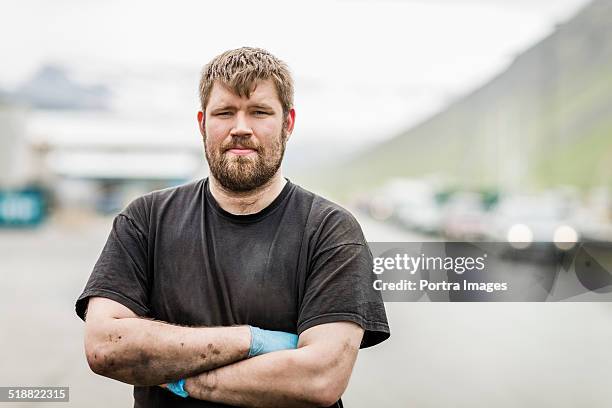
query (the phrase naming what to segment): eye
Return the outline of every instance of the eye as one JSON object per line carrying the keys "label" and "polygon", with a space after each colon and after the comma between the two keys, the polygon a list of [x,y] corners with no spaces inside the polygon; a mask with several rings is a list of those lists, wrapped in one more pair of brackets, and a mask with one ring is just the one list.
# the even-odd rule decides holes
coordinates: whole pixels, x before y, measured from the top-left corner
{"label": "eye", "polygon": [[227,111],[223,111],[221,112],[217,112],[215,116],[225,117],[229,117],[231,114],[231,112]]}
{"label": "eye", "polygon": [[254,114],[258,116],[264,116],[269,115],[269,113],[265,111],[257,110],[259,111],[255,111]]}

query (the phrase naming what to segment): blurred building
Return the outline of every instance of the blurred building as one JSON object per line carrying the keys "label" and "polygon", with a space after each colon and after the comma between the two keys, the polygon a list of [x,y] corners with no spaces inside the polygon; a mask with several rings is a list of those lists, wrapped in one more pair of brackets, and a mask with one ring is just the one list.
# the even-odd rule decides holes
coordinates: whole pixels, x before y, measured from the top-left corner
{"label": "blurred building", "polygon": [[204,165],[203,154],[198,150],[177,146],[165,146],[126,144],[51,144],[44,165],[56,178],[54,188],[57,206],[61,208],[87,208],[108,214],[118,212],[135,197],[150,191],[180,184],[192,179]]}
{"label": "blurred building", "polygon": [[0,226],[32,225],[43,221],[47,213],[57,211],[81,211],[109,214],[116,213],[137,196],[150,191],[180,184],[207,174],[202,145],[195,140],[192,144],[179,143],[171,140],[176,128],[152,125],[144,121],[128,121],[106,112],[60,111],[31,110],[17,103],[4,101],[0,105]]}
{"label": "blurred building", "polygon": [[150,191],[176,185],[205,174],[206,167],[202,145],[196,137],[191,143],[180,142],[180,135],[190,132],[164,120],[157,122],[123,117],[112,112],[54,111],[35,111],[32,116],[28,129],[31,145],[41,158],[38,165],[40,176],[52,187],[55,205],[59,209],[87,209],[109,214],[118,212],[135,197]]}
{"label": "blurred building", "polygon": [[0,189],[12,188],[22,186],[28,183],[29,172],[30,159],[26,137],[26,109],[22,106],[0,99]]}
{"label": "blurred building", "polygon": [[27,109],[23,106],[10,101],[6,99],[0,100],[0,227],[7,226],[29,226],[38,224],[44,220],[46,213],[47,196],[45,191],[37,181],[34,170],[35,165],[35,159],[27,140],[26,133],[26,121]]}

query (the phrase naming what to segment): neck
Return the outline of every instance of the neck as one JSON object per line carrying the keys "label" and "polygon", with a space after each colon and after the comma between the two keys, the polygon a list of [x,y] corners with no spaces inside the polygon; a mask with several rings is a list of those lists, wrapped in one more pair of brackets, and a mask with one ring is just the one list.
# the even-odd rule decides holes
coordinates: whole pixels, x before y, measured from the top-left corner
{"label": "neck", "polygon": [[253,190],[242,192],[237,192],[224,188],[212,174],[209,177],[209,183],[210,191],[220,207],[231,214],[240,215],[245,215],[257,213],[267,207],[280,193],[286,184],[286,180],[280,170],[265,184]]}

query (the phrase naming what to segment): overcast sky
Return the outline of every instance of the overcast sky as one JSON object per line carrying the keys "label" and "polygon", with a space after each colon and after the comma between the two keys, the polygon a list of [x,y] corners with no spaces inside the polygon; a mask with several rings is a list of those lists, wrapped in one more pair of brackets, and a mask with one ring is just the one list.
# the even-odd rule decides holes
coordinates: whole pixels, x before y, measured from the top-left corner
{"label": "overcast sky", "polygon": [[422,119],[454,99],[482,83],[505,67],[514,56],[548,34],[557,23],[565,20],[586,4],[586,0],[528,0],[316,1],[300,2],[234,1],[230,2],[193,0],[157,2],[153,1],[18,0],[2,2],[0,6],[0,50],[3,62],[0,71],[0,87],[10,89],[31,75],[40,65],[50,61],[65,64],[76,77],[89,81],[104,80],[118,87],[115,108],[120,112],[170,114],[180,122],[188,120],[192,130],[193,111],[197,108],[196,92],[198,71],[205,62],[226,49],[247,45],[266,48],[288,62],[296,77],[296,107],[298,115],[295,136],[315,140],[353,141],[358,144],[383,138]]}

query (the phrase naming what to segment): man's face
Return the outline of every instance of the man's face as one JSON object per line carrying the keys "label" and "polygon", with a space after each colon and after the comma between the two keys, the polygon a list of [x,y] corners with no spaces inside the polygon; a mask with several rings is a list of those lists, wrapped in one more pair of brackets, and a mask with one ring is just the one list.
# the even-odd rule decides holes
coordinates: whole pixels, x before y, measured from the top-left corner
{"label": "man's face", "polygon": [[275,175],[281,164],[287,139],[293,128],[294,113],[293,108],[284,122],[282,107],[274,83],[270,79],[257,82],[249,98],[237,96],[231,89],[216,81],[211,91],[205,113],[199,112],[198,119],[204,142],[206,156],[212,175],[227,189],[238,192],[250,191],[265,184]]}

